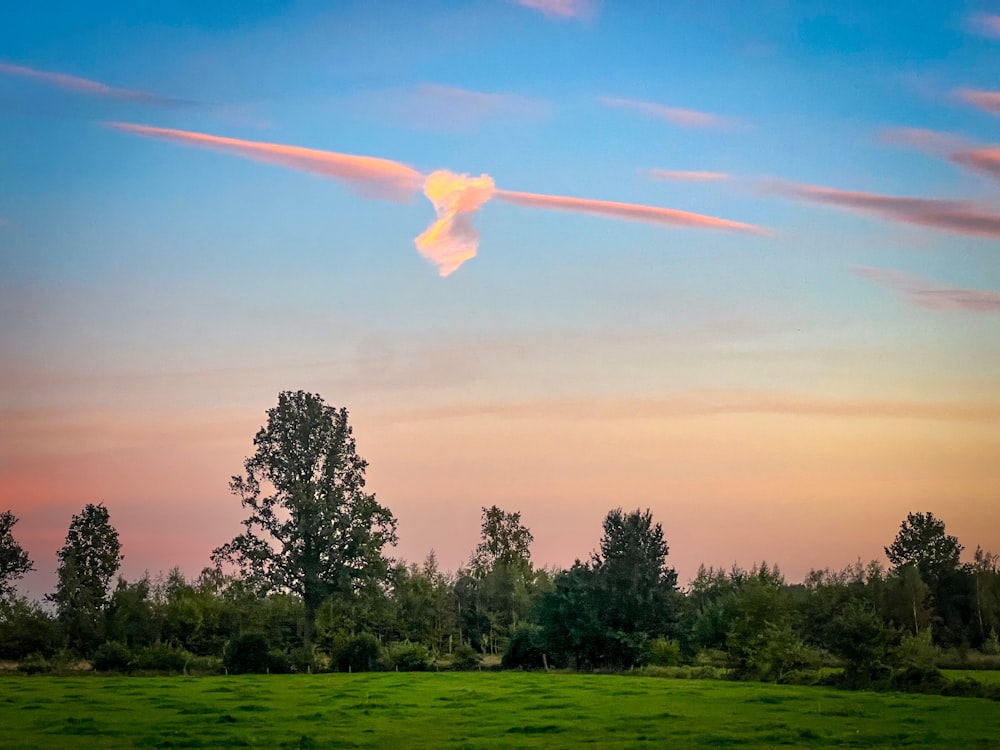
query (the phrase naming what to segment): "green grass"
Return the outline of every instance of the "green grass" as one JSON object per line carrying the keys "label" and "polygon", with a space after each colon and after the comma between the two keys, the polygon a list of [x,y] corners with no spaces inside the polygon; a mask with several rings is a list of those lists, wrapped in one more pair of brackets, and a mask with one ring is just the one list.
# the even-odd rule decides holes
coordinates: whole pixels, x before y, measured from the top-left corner
{"label": "green grass", "polygon": [[40,677],[0,679],[0,747],[36,748],[313,747],[335,748],[484,747],[718,748],[825,747],[858,748],[1000,748],[1000,711],[997,703],[979,699],[884,693],[854,693],[823,688],[605,675],[499,673],[377,674],[194,678]]}
{"label": "green grass", "polygon": [[942,670],[943,674],[949,678],[954,679],[969,678],[982,683],[1000,683],[1000,670],[982,670],[960,669],[947,669]]}

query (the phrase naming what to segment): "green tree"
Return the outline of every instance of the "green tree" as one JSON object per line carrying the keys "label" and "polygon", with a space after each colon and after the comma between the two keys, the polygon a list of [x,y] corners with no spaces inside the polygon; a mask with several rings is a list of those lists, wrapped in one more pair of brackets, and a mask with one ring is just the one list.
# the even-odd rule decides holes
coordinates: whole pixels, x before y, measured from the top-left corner
{"label": "green tree", "polygon": [[376,501],[375,495],[364,491],[367,462],[358,455],[346,409],[327,406],[320,396],[302,391],[279,393],[278,406],[267,410],[267,422],[254,437],[255,453],[244,461],[245,475],[233,477],[229,487],[249,512],[244,532],[212,553],[214,561],[235,563],[253,584],[270,591],[290,591],[302,597],[304,608],[303,642],[308,651],[312,646],[317,611],[324,600],[333,595],[350,596],[362,588],[387,581],[390,563],[383,555],[384,546],[396,544],[396,522],[391,512]]}
{"label": "green tree", "polygon": [[87,504],[81,513],[72,517],[64,546],[56,553],[59,561],[56,592],[46,597],[55,604],[59,621],[64,627],[70,646],[85,655],[104,640],[104,617],[108,602],[109,586],[123,559],[117,530],[110,524],[108,509],[102,504]]}
{"label": "green tree", "polygon": [[28,572],[34,569],[33,564],[28,555],[13,537],[12,529],[18,520],[10,510],[0,513],[0,605],[13,597],[15,589],[15,582],[21,578]]}
{"label": "green tree", "polygon": [[946,535],[944,522],[929,513],[910,513],[901,525],[896,537],[890,546],[884,548],[888,559],[897,571],[908,565],[915,566],[925,581],[932,581],[958,568],[963,547],[955,536]]}
{"label": "green tree", "polygon": [[477,577],[484,577],[499,564],[522,572],[526,575],[531,573],[530,545],[533,541],[533,536],[527,527],[522,524],[520,512],[507,512],[494,505],[489,508],[482,507],[481,540],[477,546],[472,559],[472,568]]}

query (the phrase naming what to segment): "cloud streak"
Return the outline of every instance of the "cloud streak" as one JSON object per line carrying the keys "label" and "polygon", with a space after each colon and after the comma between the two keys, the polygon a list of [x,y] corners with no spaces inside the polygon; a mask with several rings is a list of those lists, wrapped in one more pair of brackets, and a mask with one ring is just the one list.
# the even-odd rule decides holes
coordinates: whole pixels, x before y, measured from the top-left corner
{"label": "cloud streak", "polygon": [[351,183],[364,194],[389,199],[403,199],[420,189],[423,178],[420,172],[402,163],[382,158],[346,154],[301,147],[223,137],[187,131],[116,122],[106,124],[111,128],[128,133],[213,149],[284,167],[313,173]]}
{"label": "cloud streak", "polygon": [[514,0],[518,5],[533,10],[537,11],[550,18],[568,19],[589,17],[594,11],[593,0]]}
{"label": "cloud streak", "polygon": [[792,183],[771,183],[769,189],[778,194],[791,199],[827,205],[876,216],[895,222],[924,226],[957,234],[985,237],[1000,237],[1000,215],[983,211],[971,202],[948,200],[891,196]]}
{"label": "cloud streak", "polygon": [[608,107],[631,110],[680,127],[700,129],[723,129],[731,127],[735,124],[731,119],[701,111],[664,105],[645,101],[625,98],[604,96],[599,98],[599,102]]}
{"label": "cloud streak", "polygon": [[986,112],[1000,116],[1000,91],[991,91],[965,88],[961,88],[955,92],[960,99]]}
{"label": "cloud streak", "polygon": [[944,158],[964,170],[983,174],[996,179],[1000,179],[1000,146],[983,146],[974,144],[952,135],[914,128],[888,129],[883,132],[883,139],[890,143],[915,148],[929,154]]}
{"label": "cloud streak", "polygon": [[628,203],[497,189],[494,196],[499,200],[525,207],[576,212],[617,219],[688,228],[716,229],[763,234],[763,229],[754,225],[680,210]]}
{"label": "cloud streak", "polygon": [[647,174],[652,178],[659,180],[688,181],[702,182],[703,181],[725,181],[730,179],[730,175],[726,173],[713,171],[698,171],[676,170],[650,169]]}
{"label": "cloud streak", "polygon": [[189,103],[184,101],[161,96],[139,90],[112,87],[101,82],[58,72],[44,71],[25,66],[4,63],[0,63],[0,75],[4,75],[31,79],[64,89],[87,95],[155,105],[179,105]]}
{"label": "cloud streak", "polygon": [[958,311],[1000,314],[1000,293],[994,291],[969,289],[944,285],[922,277],[892,269],[859,267],[851,270],[857,275],[870,280],[901,295],[909,303],[926,309],[948,311]]}
{"label": "cloud streak", "polygon": [[414,241],[421,255],[436,265],[441,276],[448,276],[477,254],[479,236],[471,222],[471,215],[493,198],[524,207],[582,213],[616,219],[687,228],[710,229],[763,234],[765,230],[754,225],[680,210],[637,204],[497,189],[490,175],[475,177],[439,169],[425,177],[418,171],[402,163],[376,157],[360,156],[278,144],[243,140],[180,130],[117,122],[105,125],[121,132],[218,150],[254,160],[318,174],[348,182],[365,194],[386,198],[404,198],[421,189],[434,206],[438,218]]}
{"label": "cloud streak", "polygon": [[1000,39],[1000,15],[983,13],[973,15],[969,19],[969,25],[972,31],[976,33],[989,38]]}

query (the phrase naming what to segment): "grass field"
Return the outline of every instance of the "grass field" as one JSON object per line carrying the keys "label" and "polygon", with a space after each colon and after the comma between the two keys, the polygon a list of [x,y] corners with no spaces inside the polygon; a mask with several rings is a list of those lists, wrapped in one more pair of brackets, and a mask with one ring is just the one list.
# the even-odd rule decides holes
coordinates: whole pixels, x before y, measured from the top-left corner
{"label": "grass field", "polygon": [[709,748],[826,747],[867,748],[1000,748],[1000,706],[982,699],[838,691],[829,689],[715,681],[657,679],[629,676],[506,673],[379,673],[347,675],[250,676],[205,678],[37,677],[0,679],[0,748],[176,747],[395,747],[508,747]]}
{"label": "grass field", "polygon": [[963,670],[947,669],[942,671],[945,676],[952,679],[969,678],[984,683],[1000,683],[1000,670]]}

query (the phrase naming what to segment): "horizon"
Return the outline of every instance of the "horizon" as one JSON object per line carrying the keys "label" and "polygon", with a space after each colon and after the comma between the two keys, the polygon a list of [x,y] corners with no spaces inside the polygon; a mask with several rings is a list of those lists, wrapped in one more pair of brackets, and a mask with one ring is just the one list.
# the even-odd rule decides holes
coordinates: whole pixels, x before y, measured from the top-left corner
{"label": "horizon", "polygon": [[909,512],[933,512],[966,548],[1000,549],[1000,10],[983,2],[934,4],[822,2],[807,7],[624,4],[603,0],[476,0],[462,6],[272,1],[222,8],[177,0],[152,6],[116,1],[51,14],[40,6],[0,10],[0,472],[0,506],[20,518],[13,533],[37,566],[18,588],[35,599],[51,591],[70,516],[103,501],[122,540],[126,579],[179,568],[194,577],[239,529],[241,503],[228,490],[280,390],[304,389],[348,410],[370,489],[399,519],[399,544],[389,555],[419,564],[433,548],[443,570],[457,571],[476,547],[482,506],[518,511],[532,534],[535,566],[566,567],[595,549],[609,509],[649,508],[662,527],[682,585],[705,566],[777,564],[791,583],[813,570],[878,560]]}

